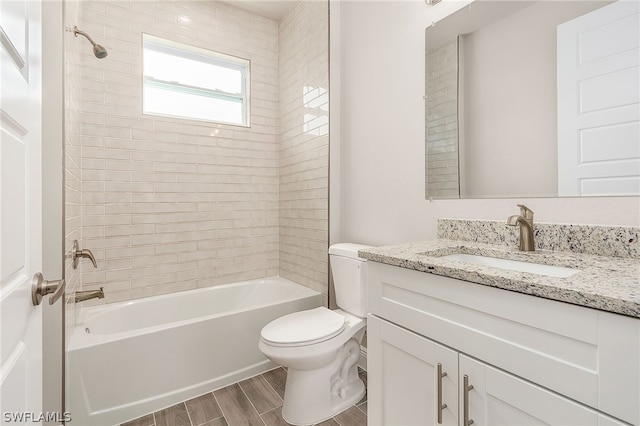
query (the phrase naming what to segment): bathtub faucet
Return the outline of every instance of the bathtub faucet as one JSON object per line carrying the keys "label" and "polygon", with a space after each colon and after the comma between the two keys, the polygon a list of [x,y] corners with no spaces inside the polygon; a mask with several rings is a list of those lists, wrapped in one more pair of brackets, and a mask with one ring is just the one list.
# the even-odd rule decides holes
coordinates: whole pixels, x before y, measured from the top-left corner
{"label": "bathtub faucet", "polygon": [[103,287],[99,287],[101,288],[99,290],[81,291],[76,291],[75,293],[75,297],[74,299],[75,303],[81,302],[95,298],[100,298],[100,299],[104,298],[104,294]]}

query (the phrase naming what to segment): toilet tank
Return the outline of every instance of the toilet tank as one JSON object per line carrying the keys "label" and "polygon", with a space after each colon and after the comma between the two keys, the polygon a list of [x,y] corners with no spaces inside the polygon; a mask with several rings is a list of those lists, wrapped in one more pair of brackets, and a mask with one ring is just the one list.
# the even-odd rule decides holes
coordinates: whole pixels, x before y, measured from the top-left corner
{"label": "toilet tank", "polygon": [[334,283],[336,302],[341,309],[359,317],[364,317],[367,312],[366,271],[366,260],[358,257],[358,250],[362,249],[371,248],[371,246],[348,243],[341,243],[329,246],[329,255],[331,271]]}

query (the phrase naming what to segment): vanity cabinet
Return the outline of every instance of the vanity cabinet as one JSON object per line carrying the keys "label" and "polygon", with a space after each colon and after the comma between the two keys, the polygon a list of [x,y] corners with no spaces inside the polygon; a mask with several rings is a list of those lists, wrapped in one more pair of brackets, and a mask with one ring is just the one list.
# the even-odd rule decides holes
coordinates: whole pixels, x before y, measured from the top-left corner
{"label": "vanity cabinet", "polygon": [[[458,425],[458,353],[452,350],[407,330],[370,315],[367,322],[368,344],[367,354],[368,376],[368,424],[393,425]],[[438,401],[440,401],[440,422],[438,422]]]}
{"label": "vanity cabinet", "polygon": [[[607,425],[640,424],[640,320],[633,318],[374,262],[368,262],[369,300],[368,343],[369,423],[373,425],[464,425],[464,408],[467,404],[474,425],[548,424],[553,425]],[[442,422],[438,423],[438,390],[442,391]],[[465,396],[463,381],[465,374],[472,388]],[[446,376],[438,375],[438,363]]]}
{"label": "vanity cabinet", "polygon": [[583,426],[588,425],[620,425],[624,424],[585,406],[439,344],[431,340],[371,315],[368,320],[369,345],[368,349],[369,387],[368,396],[369,424],[374,425],[482,425],[534,425],[538,424]]}

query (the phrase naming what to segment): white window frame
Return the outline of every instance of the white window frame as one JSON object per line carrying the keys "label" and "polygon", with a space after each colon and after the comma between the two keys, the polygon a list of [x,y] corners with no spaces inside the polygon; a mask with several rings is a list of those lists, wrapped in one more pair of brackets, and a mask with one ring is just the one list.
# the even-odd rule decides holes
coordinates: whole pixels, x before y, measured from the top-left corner
{"label": "white window frame", "polygon": [[[186,119],[246,127],[250,127],[250,60],[169,40],[148,34],[142,33],[143,73],[143,93],[144,87],[151,87],[168,89],[174,92],[179,92],[193,94],[200,96],[233,101],[241,103],[243,122],[239,123],[181,115],[174,115],[145,111],[145,100],[143,95],[143,114],[157,116]],[[147,48],[171,55],[240,71],[242,80],[241,85],[242,93],[229,93],[224,91],[186,85],[173,81],[165,81],[146,76],[144,72],[144,53]]]}

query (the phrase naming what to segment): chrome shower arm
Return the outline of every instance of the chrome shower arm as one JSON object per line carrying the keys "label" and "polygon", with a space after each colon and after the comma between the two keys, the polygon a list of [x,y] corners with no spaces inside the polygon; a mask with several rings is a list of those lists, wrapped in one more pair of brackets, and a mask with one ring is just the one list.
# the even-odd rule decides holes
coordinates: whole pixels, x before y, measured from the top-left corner
{"label": "chrome shower arm", "polygon": [[105,58],[108,54],[106,49],[102,46],[96,43],[86,32],[79,30],[77,26],[74,26],[74,29],[66,28],[67,31],[75,33],[74,34],[76,38],[79,34],[83,36],[92,44],[93,48],[93,52],[96,57],[100,59]]}
{"label": "chrome shower arm", "polygon": [[87,38],[92,45],[95,46],[96,44],[93,40],[86,32],[79,30],[77,26],[74,26],[73,31],[75,36],[76,36],[77,38],[78,34],[82,35]]}

